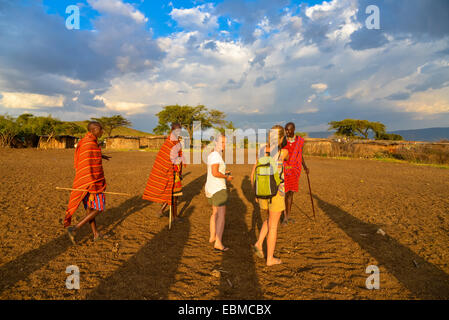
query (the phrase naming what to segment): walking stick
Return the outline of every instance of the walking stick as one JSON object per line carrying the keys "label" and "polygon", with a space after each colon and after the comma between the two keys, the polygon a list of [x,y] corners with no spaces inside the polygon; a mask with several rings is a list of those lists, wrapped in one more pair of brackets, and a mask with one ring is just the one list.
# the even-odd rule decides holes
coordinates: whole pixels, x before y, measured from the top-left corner
{"label": "walking stick", "polygon": [[307,178],[308,180],[309,192],[311,200],[313,213],[314,220],[315,222],[315,212],[313,199],[312,194],[310,180],[308,172],[306,171]]}
{"label": "walking stick", "polygon": [[[57,190],[63,190],[72,191],[89,192],[89,190],[78,189],[66,188],[56,187]],[[124,196],[132,196],[129,194],[123,193],[107,192],[102,192],[105,194],[115,195]]]}

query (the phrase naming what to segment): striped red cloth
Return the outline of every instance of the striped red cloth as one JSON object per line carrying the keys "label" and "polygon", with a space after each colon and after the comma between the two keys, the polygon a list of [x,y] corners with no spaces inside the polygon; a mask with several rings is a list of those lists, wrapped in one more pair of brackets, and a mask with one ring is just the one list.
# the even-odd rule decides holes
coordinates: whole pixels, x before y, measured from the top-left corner
{"label": "striped red cloth", "polygon": [[73,189],[79,189],[86,190],[89,192],[76,191],[72,191],[65,217],[64,223],[64,227],[70,226],[72,216],[88,193],[92,194],[96,194],[104,192],[106,188],[106,183],[103,170],[101,149],[98,144],[97,138],[92,133],[88,132],[79,142],[75,151],[74,162],[74,167],[76,171],[75,177],[73,185]]}
{"label": "striped red cloth", "polygon": [[302,168],[302,162],[303,148],[305,140],[301,137],[297,136],[294,142],[287,142],[285,149],[287,149],[289,153],[289,157],[287,161],[284,161],[284,172],[285,188],[285,192],[293,191],[294,192],[298,192],[299,186],[299,179],[301,174]]}
{"label": "striped red cloth", "polygon": [[179,176],[182,164],[177,165],[173,164],[170,158],[170,153],[173,147],[177,145],[179,141],[172,141],[169,136],[165,141],[157,155],[153,166],[142,198],[146,200],[154,202],[172,204],[172,195],[178,195],[182,189],[182,185]]}

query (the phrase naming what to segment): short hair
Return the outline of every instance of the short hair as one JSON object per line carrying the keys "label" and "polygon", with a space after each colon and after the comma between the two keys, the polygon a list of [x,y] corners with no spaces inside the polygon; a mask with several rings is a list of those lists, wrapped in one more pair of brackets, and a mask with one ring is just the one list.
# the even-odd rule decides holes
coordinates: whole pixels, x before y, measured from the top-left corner
{"label": "short hair", "polygon": [[294,123],[292,122],[290,122],[285,125],[285,129],[287,129],[288,126],[293,126],[294,129],[296,129],[296,127]]}
{"label": "short hair", "polygon": [[222,132],[218,132],[218,133],[215,137],[214,141],[215,141],[217,144],[220,139],[221,138],[226,138],[226,134]]}
{"label": "short hair", "polygon": [[175,122],[171,124],[171,130],[180,129],[182,129],[182,127],[180,123],[176,122]]}
{"label": "short hair", "polygon": [[90,122],[89,123],[87,127],[88,131],[90,132],[92,131],[94,127],[102,128],[101,122],[100,124],[98,121],[92,121]]}

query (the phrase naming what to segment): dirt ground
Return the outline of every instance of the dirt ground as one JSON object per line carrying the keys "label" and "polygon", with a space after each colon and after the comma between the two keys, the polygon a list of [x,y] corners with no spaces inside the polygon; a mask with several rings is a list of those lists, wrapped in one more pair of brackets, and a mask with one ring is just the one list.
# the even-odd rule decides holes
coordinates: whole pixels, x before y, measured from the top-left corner
{"label": "dirt ground", "polygon": [[[296,223],[279,228],[276,255],[282,259],[283,265],[266,267],[264,261],[256,257],[251,250],[266,214],[254,205],[249,179],[251,167],[247,165],[228,165],[235,178],[231,188],[223,243],[232,249],[225,253],[214,252],[208,241],[210,209],[203,191],[206,178],[206,165],[191,165],[185,170],[184,193],[180,206],[182,218],[168,231],[168,218],[157,218],[159,205],[140,200],[155,157],[155,152],[107,152],[113,159],[103,164],[109,191],[130,193],[131,197],[107,196],[107,210],[97,220],[100,229],[110,237],[94,244],[88,225],[77,234],[78,244],[73,247],[61,225],[69,196],[68,192],[56,191],[55,187],[71,187],[74,175],[72,150],[20,150],[0,150],[0,299],[399,299],[449,299],[449,170],[400,164],[361,160],[335,160],[319,158],[307,158],[316,209],[316,222],[313,219],[306,176],[302,176],[292,215]],[[81,275],[81,290],[66,290],[66,268],[71,265],[79,266]],[[374,264],[380,268],[380,290],[369,290],[365,288],[366,268]],[[75,222],[85,215],[81,207],[75,215]],[[375,232],[380,228],[385,232],[384,236]]]}

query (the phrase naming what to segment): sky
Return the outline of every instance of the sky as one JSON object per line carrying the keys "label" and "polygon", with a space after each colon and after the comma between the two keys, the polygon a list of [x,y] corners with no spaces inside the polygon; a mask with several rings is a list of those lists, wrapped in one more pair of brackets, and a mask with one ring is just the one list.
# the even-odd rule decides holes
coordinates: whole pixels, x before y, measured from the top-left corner
{"label": "sky", "polygon": [[[121,114],[131,120],[135,128],[150,132],[158,124],[156,114],[166,105],[202,105],[225,112],[236,127],[258,129],[294,121],[298,131],[326,131],[330,121],[352,118],[383,122],[391,130],[449,127],[449,0],[333,0],[329,1],[271,0],[171,1],[147,0],[0,0],[0,113],[15,116],[28,112],[37,115],[51,115],[65,121],[71,121]],[[80,30],[66,28],[66,7],[76,5],[80,11]],[[366,22],[372,12],[366,12],[370,4],[379,7],[379,29],[368,29]]]}

